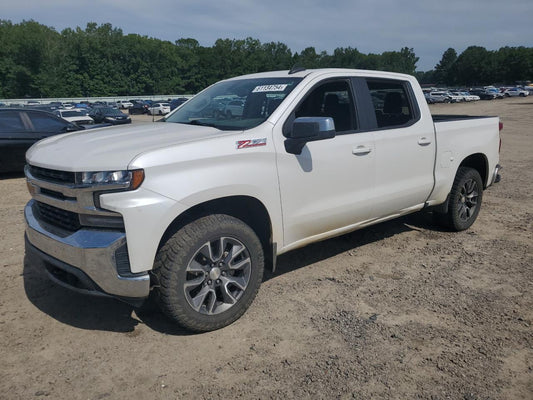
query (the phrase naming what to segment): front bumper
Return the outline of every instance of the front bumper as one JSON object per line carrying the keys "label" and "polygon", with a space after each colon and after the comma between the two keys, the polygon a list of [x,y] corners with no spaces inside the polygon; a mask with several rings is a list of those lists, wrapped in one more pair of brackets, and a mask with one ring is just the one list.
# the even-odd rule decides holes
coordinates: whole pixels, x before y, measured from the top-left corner
{"label": "front bumper", "polygon": [[53,280],[72,289],[86,293],[113,296],[126,301],[145,299],[149,294],[150,280],[147,272],[136,274],[129,273],[128,276],[120,275],[117,269],[120,262],[119,258],[126,248],[126,237],[124,232],[108,230],[86,229],[81,229],[75,232],[66,234],[56,227],[52,227],[38,220],[34,214],[33,207],[34,199],[25,206],[26,234],[26,249],[28,254],[32,255],[33,262],[42,262]]}

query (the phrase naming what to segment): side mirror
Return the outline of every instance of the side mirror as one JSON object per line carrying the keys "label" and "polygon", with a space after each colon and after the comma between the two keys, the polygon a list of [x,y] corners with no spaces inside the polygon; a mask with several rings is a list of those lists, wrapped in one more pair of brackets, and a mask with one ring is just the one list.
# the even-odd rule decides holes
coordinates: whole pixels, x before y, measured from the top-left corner
{"label": "side mirror", "polygon": [[335,127],[333,119],[330,117],[301,117],[295,119],[292,124],[292,128],[288,134],[288,138],[284,141],[285,148],[288,153],[299,155],[307,142],[335,138]]}

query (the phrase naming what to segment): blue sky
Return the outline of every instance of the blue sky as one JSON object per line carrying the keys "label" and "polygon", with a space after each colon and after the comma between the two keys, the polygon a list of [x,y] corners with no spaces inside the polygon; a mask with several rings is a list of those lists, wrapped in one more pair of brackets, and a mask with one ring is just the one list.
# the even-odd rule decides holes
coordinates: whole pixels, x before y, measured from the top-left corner
{"label": "blue sky", "polygon": [[420,59],[417,65],[419,70],[433,69],[447,48],[452,47],[459,53],[472,44],[495,50],[504,46],[522,46],[533,47],[533,0],[411,0],[407,1],[389,0],[339,0],[335,1],[299,0],[288,1],[272,0],[228,0],[224,1],[204,0],[22,0],[1,2],[0,17],[16,23],[31,19],[60,31],[65,28],[85,27],[88,22],[109,23],[126,33],[134,33],[171,41],[188,37],[197,39],[201,45],[212,46],[217,38],[243,39],[250,36],[264,42],[283,42],[295,53],[313,45],[318,52],[325,51],[331,54],[336,47],[353,47],[364,53],[377,53],[411,47]]}

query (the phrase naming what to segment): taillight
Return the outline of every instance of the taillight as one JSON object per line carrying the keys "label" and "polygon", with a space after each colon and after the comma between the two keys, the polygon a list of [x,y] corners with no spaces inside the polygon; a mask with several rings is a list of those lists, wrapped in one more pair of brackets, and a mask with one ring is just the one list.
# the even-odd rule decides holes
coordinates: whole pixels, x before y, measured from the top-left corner
{"label": "taillight", "polygon": [[503,123],[501,122],[499,122],[499,130],[500,132],[503,128]]}

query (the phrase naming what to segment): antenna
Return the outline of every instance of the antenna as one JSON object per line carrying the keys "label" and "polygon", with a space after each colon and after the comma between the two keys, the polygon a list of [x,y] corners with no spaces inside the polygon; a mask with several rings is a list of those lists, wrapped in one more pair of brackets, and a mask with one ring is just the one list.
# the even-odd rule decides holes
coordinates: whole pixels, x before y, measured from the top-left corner
{"label": "antenna", "polygon": [[294,65],[291,69],[288,74],[290,75],[293,74],[304,71],[307,69],[305,67],[301,67],[301,66]]}

